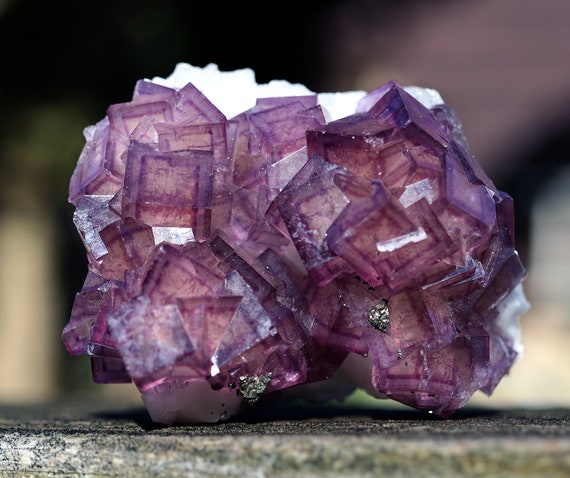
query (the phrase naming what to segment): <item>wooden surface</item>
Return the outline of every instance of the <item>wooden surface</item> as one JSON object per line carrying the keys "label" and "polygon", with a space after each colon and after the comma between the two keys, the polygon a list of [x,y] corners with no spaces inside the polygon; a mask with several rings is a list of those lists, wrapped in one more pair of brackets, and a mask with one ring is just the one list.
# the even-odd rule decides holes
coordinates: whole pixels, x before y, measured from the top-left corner
{"label": "wooden surface", "polygon": [[331,477],[420,477],[477,476],[570,477],[570,409],[531,410],[527,409],[494,410],[468,407],[456,413],[451,419],[443,420],[412,410],[365,408],[295,406],[274,406],[220,424],[166,427],[153,424],[143,408],[122,408],[109,403],[60,403],[39,406],[0,406],[0,477],[146,477]]}

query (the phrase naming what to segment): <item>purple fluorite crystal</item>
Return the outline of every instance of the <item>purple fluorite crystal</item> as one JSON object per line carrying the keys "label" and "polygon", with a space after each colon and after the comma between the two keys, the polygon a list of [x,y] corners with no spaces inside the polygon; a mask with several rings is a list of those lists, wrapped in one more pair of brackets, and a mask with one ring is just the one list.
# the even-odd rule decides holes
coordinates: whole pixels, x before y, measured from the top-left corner
{"label": "purple fluorite crystal", "polygon": [[490,395],[518,357],[518,320],[528,307],[521,285],[526,273],[514,247],[512,198],[498,190],[469,151],[457,119],[445,104],[426,106],[396,82],[390,82],[363,96],[352,114],[330,121],[315,94],[260,98],[254,106],[228,119],[192,82],[175,89],[141,79],[130,102],[110,106],[104,119],[85,130],[86,144],[70,182],[69,200],[75,207],[74,222],[86,247],[89,269],[83,288],[77,295],[62,338],[70,354],[90,354],[95,383],[132,382],[138,387],[153,420],[164,423],[219,421],[234,415],[266,394],[342,376],[349,390],[360,387],[376,397],[389,398],[445,417],[464,405],[478,389]]}

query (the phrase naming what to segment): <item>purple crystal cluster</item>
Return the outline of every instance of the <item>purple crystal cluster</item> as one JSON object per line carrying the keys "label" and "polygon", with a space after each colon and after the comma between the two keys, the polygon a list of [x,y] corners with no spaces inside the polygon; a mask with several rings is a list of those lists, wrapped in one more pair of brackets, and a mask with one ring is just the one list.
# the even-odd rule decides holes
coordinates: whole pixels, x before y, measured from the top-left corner
{"label": "purple crystal cluster", "polygon": [[497,189],[468,149],[458,120],[446,105],[426,107],[396,82],[390,82],[363,96],[354,114],[328,122],[316,94],[262,98],[251,108],[229,119],[191,82],[179,90],[140,79],[129,102],[110,106],[104,119],[85,130],[86,143],[70,182],[69,200],[75,207],[74,222],[87,250],[88,274],[61,336],[70,355],[89,354],[94,383],[134,382],[154,420],[166,423],[221,421],[279,390],[327,381],[341,373],[349,386],[445,417],[464,405],[478,389],[490,395],[519,355],[518,320],[528,307],[521,285],[526,273],[514,246],[513,199]]}

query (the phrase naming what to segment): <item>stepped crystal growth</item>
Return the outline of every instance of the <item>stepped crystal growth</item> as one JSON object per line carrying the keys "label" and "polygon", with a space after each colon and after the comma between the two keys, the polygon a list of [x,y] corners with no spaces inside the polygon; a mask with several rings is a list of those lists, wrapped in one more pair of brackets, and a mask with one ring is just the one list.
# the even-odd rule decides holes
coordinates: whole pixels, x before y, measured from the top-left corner
{"label": "stepped crystal growth", "polygon": [[519,355],[519,317],[529,308],[521,284],[527,274],[514,247],[513,199],[496,188],[467,147],[459,122],[435,90],[401,86],[394,80],[369,93],[315,94],[301,86],[275,82],[257,86],[250,69],[221,74],[213,64],[201,69],[180,63],[171,77],[137,81],[131,101],[109,106],[105,119],[85,129],[86,143],[70,182],[69,200],[75,207],[74,222],[87,250],[88,272],[62,336],[69,354],[90,354],[95,383],[134,382],[153,420],[166,424],[220,421],[293,386],[309,400],[319,400],[332,382],[340,398],[356,388],[446,417],[465,404],[478,389],[490,395]]}

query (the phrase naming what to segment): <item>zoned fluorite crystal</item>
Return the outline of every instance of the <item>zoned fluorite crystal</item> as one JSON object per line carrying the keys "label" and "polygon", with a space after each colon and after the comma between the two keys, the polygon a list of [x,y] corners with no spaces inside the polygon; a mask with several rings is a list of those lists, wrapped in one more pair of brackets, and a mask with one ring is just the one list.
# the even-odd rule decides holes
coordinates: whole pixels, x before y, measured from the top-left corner
{"label": "zoned fluorite crystal", "polygon": [[[153,420],[165,424],[221,421],[287,391],[317,402],[362,388],[375,397],[391,399],[445,418],[467,403],[478,389],[490,395],[520,354],[519,318],[529,307],[521,285],[527,275],[515,248],[512,197],[497,189],[468,148],[459,121],[434,90],[402,86],[393,80],[368,93],[317,95],[305,89],[258,88],[259,99],[229,114],[251,95],[251,82],[229,88],[230,77],[212,65],[200,70],[181,63],[171,78],[137,81],[131,101],[110,106],[104,119],[85,129],[86,143],[70,181],[69,200],[75,208],[73,220],[87,250],[88,272],[62,336],[69,354],[89,354],[94,383],[134,382]],[[180,74],[185,65],[191,79]]]}

